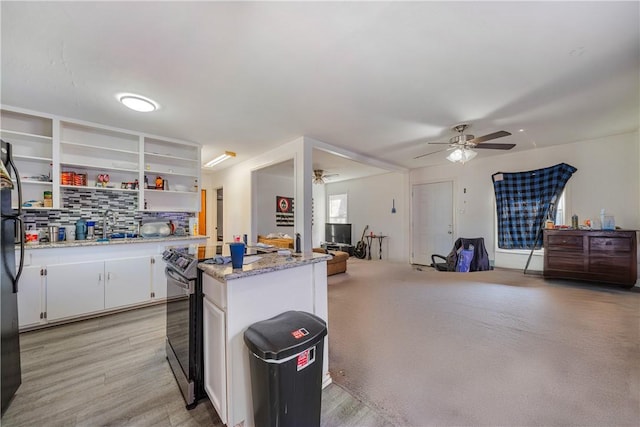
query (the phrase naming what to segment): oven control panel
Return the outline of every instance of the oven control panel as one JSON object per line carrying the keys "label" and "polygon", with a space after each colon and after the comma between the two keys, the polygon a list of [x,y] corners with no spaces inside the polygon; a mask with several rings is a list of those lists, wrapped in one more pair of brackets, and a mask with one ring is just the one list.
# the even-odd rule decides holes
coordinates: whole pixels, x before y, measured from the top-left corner
{"label": "oven control panel", "polygon": [[192,255],[183,251],[172,249],[168,249],[163,252],[163,260],[175,270],[183,275],[188,279],[193,279],[197,274],[197,267],[198,259]]}

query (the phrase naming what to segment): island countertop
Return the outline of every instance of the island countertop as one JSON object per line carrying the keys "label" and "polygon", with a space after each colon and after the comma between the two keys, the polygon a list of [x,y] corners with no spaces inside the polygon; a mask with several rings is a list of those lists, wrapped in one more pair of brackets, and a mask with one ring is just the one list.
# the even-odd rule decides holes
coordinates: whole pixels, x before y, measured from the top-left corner
{"label": "island countertop", "polygon": [[30,244],[25,244],[25,250],[36,249],[67,248],[90,246],[109,246],[125,244],[150,243],[160,242],[183,241],[193,240],[195,242],[199,240],[208,239],[208,236],[193,236],[189,235],[185,236],[177,236],[160,237],[123,238],[112,239],[108,241],[88,240],[79,240]]}
{"label": "island countertop", "polygon": [[302,254],[293,254],[290,256],[279,255],[275,252],[255,255],[261,259],[249,264],[243,265],[242,269],[233,269],[230,263],[226,264],[211,264],[202,262],[198,264],[199,269],[208,275],[216,279],[224,282],[235,279],[262,274],[275,271],[293,268],[308,264],[318,263],[330,259],[330,255],[318,253]]}

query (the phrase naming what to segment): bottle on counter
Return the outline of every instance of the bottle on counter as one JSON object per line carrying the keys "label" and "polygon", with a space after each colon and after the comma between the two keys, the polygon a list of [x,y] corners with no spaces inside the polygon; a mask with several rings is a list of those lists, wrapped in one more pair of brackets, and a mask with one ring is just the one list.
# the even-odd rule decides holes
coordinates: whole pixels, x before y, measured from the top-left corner
{"label": "bottle on counter", "polygon": [[573,214],[572,217],[572,226],[570,226],[574,229],[578,229],[579,228],[578,221],[578,216],[575,214]]}
{"label": "bottle on counter", "polygon": [[297,253],[301,253],[301,237],[300,233],[296,233],[295,248],[295,252]]}

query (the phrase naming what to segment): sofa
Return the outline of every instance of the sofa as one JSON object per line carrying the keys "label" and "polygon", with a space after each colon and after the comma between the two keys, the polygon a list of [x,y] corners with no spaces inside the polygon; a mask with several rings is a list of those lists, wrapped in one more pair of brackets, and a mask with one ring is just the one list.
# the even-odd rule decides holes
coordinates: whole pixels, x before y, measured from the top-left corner
{"label": "sofa", "polygon": [[346,252],[340,251],[328,251],[322,248],[313,248],[313,252],[327,254],[327,253],[333,257],[327,261],[327,275],[330,276],[332,275],[346,272],[347,268],[347,261],[350,255]]}

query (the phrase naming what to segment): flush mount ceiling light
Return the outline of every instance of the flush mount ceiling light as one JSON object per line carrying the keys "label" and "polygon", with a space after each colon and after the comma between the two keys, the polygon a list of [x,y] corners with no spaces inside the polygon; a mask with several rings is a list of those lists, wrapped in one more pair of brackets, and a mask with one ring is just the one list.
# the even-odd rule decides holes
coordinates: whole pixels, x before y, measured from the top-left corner
{"label": "flush mount ceiling light", "polygon": [[154,111],[158,109],[158,104],[154,101],[148,98],[139,95],[131,94],[118,94],[118,100],[123,104],[129,108],[136,111],[141,112],[150,112]]}
{"label": "flush mount ceiling light", "polygon": [[467,148],[457,148],[448,155],[446,159],[452,162],[459,162],[463,164],[477,156],[477,152]]}
{"label": "flush mount ceiling light", "polygon": [[204,167],[212,167],[232,157],[236,156],[236,152],[226,151],[224,153],[210,161],[205,164]]}

